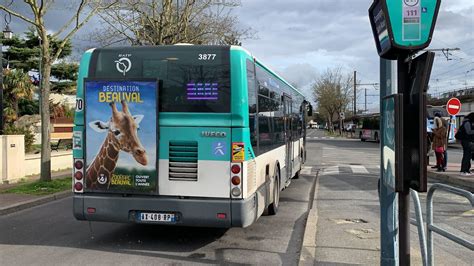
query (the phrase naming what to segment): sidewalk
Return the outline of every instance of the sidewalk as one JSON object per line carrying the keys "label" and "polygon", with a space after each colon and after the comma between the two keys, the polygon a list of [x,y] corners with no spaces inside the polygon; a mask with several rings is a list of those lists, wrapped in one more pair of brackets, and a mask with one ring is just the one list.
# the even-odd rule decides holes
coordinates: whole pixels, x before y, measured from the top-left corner
{"label": "sidewalk", "polygon": [[[43,196],[28,195],[24,194],[6,193],[1,193],[18,185],[17,183],[15,184],[0,184],[0,216],[4,215],[28,208],[42,204],[47,202],[66,197],[71,194],[70,190],[49,195]],[[52,173],[52,179],[64,178],[70,176],[71,176],[71,169],[61,171]],[[40,179],[38,175],[28,177],[26,182],[32,182]]]}
{"label": "sidewalk", "polygon": [[[318,175],[312,208],[308,213],[300,256],[299,265],[322,265],[326,264],[341,265],[352,264],[375,265],[380,264],[380,212],[379,201],[376,190],[378,177],[366,179],[355,178],[349,175],[344,176]],[[464,177],[459,174],[460,164],[448,164],[447,172],[437,172],[428,165],[428,182],[442,183],[469,190],[474,192],[474,175],[470,177]],[[414,265],[421,265],[421,257],[416,228],[411,225],[410,229],[412,237],[411,242],[411,260]],[[455,259],[447,256],[441,265]],[[441,254],[445,253],[441,250],[437,250]]]}
{"label": "sidewalk", "polygon": [[436,182],[437,183],[441,183],[465,189],[469,191],[474,192],[474,174],[468,177],[462,176],[460,172],[461,164],[459,163],[448,163],[446,172],[437,172],[436,169],[432,169],[430,164],[427,169],[428,181]]}

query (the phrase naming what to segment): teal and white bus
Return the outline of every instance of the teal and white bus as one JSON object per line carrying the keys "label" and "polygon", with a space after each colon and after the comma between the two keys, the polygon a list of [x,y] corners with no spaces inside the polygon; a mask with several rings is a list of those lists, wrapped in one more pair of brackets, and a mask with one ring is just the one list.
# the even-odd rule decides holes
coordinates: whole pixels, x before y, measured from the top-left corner
{"label": "teal and white bus", "polygon": [[73,140],[73,214],[79,220],[164,224],[190,226],[223,227],[248,227],[263,214],[277,214],[280,191],[290,185],[292,178],[297,178],[305,160],[305,123],[307,114],[312,112],[311,107],[300,92],[240,46],[213,46],[173,45],[174,46],[126,47],[91,49],[84,54],[80,63]]}

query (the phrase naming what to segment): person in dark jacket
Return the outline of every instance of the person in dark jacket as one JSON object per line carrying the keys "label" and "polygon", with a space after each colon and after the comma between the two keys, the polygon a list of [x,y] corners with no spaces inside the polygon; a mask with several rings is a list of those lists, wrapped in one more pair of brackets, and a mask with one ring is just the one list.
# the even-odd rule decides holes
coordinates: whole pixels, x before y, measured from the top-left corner
{"label": "person in dark jacket", "polygon": [[472,158],[471,149],[471,143],[474,138],[474,111],[465,116],[461,126],[460,130],[463,130],[462,134],[461,143],[463,150],[463,155],[461,165],[461,175],[466,176],[470,176],[473,174],[470,172],[471,164],[471,156]]}

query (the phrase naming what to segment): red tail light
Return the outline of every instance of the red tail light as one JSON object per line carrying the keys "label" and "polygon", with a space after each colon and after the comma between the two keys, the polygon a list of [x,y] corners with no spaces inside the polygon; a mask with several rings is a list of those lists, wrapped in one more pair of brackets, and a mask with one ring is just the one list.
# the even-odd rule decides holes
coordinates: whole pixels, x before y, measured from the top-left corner
{"label": "red tail light", "polygon": [[79,172],[75,172],[74,176],[76,180],[80,180],[84,177],[83,176],[82,172],[78,171]]}
{"label": "red tail light", "polygon": [[226,219],[226,214],[224,213],[217,213],[217,218],[220,219]]}
{"label": "red tail light", "polygon": [[94,214],[96,211],[96,209],[91,207],[88,207],[87,209],[87,213],[92,214]]}
{"label": "red tail light", "polygon": [[239,165],[232,165],[231,169],[232,173],[236,174],[240,173],[241,169]]}
{"label": "red tail light", "polygon": [[83,162],[81,160],[77,160],[75,163],[75,168],[80,170],[80,168],[81,170],[83,166]]}
{"label": "red tail light", "polygon": [[241,181],[241,180],[239,176],[233,176],[231,180],[233,185],[236,185],[234,186],[240,185]]}
{"label": "red tail light", "polygon": [[83,187],[82,183],[78,182],[76,182],[74,186],[75,190],[78,191],[82,191]]}

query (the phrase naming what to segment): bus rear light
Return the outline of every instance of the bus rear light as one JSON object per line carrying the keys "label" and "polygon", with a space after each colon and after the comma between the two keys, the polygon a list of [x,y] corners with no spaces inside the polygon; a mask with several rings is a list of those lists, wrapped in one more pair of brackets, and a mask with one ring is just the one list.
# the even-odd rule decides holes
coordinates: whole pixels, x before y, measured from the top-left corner
{"label": "bus rear light", "polygon": [[83,162],[80,160],[76,160],[74,164],[75,168],[79,170],[83,168]]}
{"label": "bus rear light", "polygon": [[74,188],[75,190],[80,192],[80,190],[81,192],[83,188],[83,184],[80,182],[76,182],[74,186]]}
{"label": "bus rear light", "polygon": [[236,186],[239,185],[240,185],[241,181],[241,180],[239,176],[233,176],[231,180],[232,184]]}
{"label": "bus rear light", "polygon": [[96,209],[92,207],[88,207],[87,209],[87,213],[92,214],[94,214],[96,211]]}
{"label": "bus rear light", "polygon": [[75,172],[74,176],[76,180],[82,180],[83,176],[83,173],[79,171],[77,172]]}
{"label": "bus rear light", "polygon": [[241,169],[239,165],[235,164],[236,165],[232,165],[231,170],[231,171],[233,174],[237,174],[240,173]]}
{"label": "bus rear light", "polygon": [[231,192],[233,193],[231,194],[235,197],[237,197],[241,195],[241,191],[239,187],[234,187]]}
{"label": "bus rear light", "polygon": [[217,213],[217,218],[220,219],[226,219],[226,213]]}

